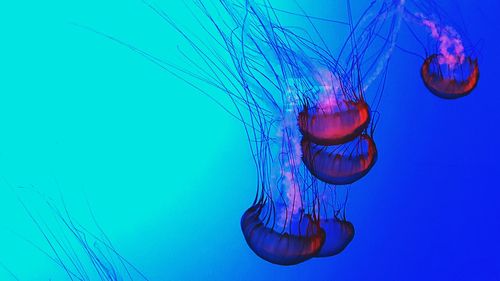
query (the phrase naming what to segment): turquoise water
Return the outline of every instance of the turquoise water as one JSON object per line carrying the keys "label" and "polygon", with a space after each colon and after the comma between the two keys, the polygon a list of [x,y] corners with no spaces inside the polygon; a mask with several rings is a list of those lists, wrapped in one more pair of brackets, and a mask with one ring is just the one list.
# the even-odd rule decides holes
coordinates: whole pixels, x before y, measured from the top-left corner
{"label": "turquoise water", "polygon": [[[472,1],[463,1],[466,20],[475,39],[485,39],[480,49],[483,68],[479,88],[470,97],[450,104],[427,94],[417,74],[406,71],[409,66],[418,69],[420,61],[400,53],[396,54],[381,111],[383,115],[376,136],[381,156],[371,174],[354,188],[348,211],[349,219],[356,225],[356,237],[346,252],[336,258],[316,260],[293,267],[279,267],[260,260],[249,250],[240,232],[239,218],[254,198],[255,174],[243,129],[240,124],[205,96],[128,49],[72,24],[84,24],[113,35],[177,63],[184,64],[178,48],[184,46],[178,33],[166,27],[165,23],[141,1],[90,1],[6,2],[0,8],[1,42],[0,51],[0,207],[2,222],[0,230],[0,261],[22,280],[66,280],[65,273],[24,238],[40,246],[45,243],[17,200],[18,196],[31,202],[32,189],[57,199],[62,194],[73,216],[84,223],[89,223],[88,200],[100,223],[119,251],[153,280],[269,280],[412,280],[498,280],[500,276],[498,205],[498,143],[496,130],[498,99],[497,75],[500,58],[495,50],[499,28],[489,15],[500,8],[493,0],[474,5]],[[187,16],[184,3],[156,2],[186,28],[197,30],[198,24]],[[0,270],[0,280],[11,280],[9,273]]]}

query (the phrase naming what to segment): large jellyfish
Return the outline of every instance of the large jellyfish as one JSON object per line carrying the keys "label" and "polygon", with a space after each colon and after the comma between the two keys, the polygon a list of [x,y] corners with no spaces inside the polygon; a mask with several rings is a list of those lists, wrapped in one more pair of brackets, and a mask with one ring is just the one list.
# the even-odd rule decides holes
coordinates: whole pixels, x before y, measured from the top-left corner
{"label": "large jellyfish", "polygon": [[306,138],[302,140],[303,159],[304,163],[312,174],[319,179],[329,184],[340,185],[351,184],[358,180],[368,173],[375,163],[377,158],[377,151],[374,140],[367,134],[359,135],[355,140],[345,144],[333,146],[324,146],[313,143]]}
{"label": "large jellyfish", "polygon": [[274,229],[274,227],[265,223],[266,216],[265,212],[269,212],[270,210],[263,211],[267,205],[257,204],[249,208],[243,215],[241,221],[242,230],[247,243],[252,250],[260,257],[272,263],[282,265],[290,265],[297,264],[313,257],[319,252],[323,245],[325,238],[325,232],[320,226],[319,222],[309,215],[300,214],[292,216],[288,225],[288,229],[284,232]]}
{"label": "large jellyfish", "polygon": [[355,92],[350,92],[352,88],[344,85],[343,81],[336,77],[330,72],[325,70],[320,72],[317,78],[321,90],[317,96],[317,100],[311,105],[309,100],[304,106],[303,110],[299,113],[298,122],[300,130],[303,136],[317,144],[330,145],[341,144],[352,140],[368,127],[370,120],[370,109],[368,105],[364,100],[362,95],[358,97]]}

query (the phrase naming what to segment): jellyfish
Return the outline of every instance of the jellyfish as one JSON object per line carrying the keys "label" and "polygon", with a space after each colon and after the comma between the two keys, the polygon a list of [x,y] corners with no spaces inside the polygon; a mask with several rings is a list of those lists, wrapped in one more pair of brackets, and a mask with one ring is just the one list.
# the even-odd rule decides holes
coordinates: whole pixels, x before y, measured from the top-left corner
{"label": "jellyfish", "polygon": [[374,141],[369,135],[363,134],[352,141],[345,144],[334,146],[323,146],[314,143],[305,138],[302,141],[303,162],[308,169],[315,177],[324,182],[336,185],[344,185],[351,184],[360,179],[368,173],[375,163],[377,159],[377,149]]}
{"label": "jellyfish", "polygon": [[295,121],[296,112],[291,101],[281,117],[276,122],[260,124],[264,127],[271,126],[271,133],[267,138],[264,151],[271,153],[262,155],[260,170],[263,181],[255,200],[251,207],[244,212],[241,219],[241,227],[244,238],[250,248],[256,255],[269,262],[279,265],[294,265],[315,257],[320,250],[325,240],[325,233],[320,224],[320,220],[317,214],[318,197],[313,177],[306,171],[301,161],[300,134]]}
{"label": "jellyfish", "polygon": [[340,101],[333,107],[338,110],[325,110],[319,106],[315,107],[304,107],[304,109],[299,115],[299,124],[302,134],[310,140],[317,144],[328,145],[342,144],[351,140],[357,136],[367,128],[370,118],[370,113],[368,105],[361,100],[357,102],[349,101]]}
{"label": "jellyfish", "polygon": [[312,104],[308,101],[304,106],[298,117],[299,128],[303,136],[317,144],[326,145],[330,145],[341,144],[352,140],[367,128],[370,122],[370,108],[363,98],[355,95],[349,87],[343,85],[342,80],[336,77],[331,71],[325,70],[319,70],[316,78],[320,86],[320,90],[317,94],[317,101]]}
{"label": "jellyfish", "polygon": [[[298,117],[299,129],[306,140],[312,143],[325,146],[345,144],[353,140],[367,130],[372,122],[372,114],[377,112],[378,104],[381,98],[381,91],[372,91],[372,105],[367,101],[369,88],[381,75],[385,76],[389,59],[395,47],[396,39],[401,23],[402,18],[404,1],[392,1],[392,3],[382,5],[379,9],[374,9],[374,2],[364,11],[363,16],[356,21],[350,29],[346,40],[339,48],[339,52],[333,63],[342,67],[326,68],[321,67],[313,74],[319,90],[313,97],[308,96]],[[378,88],[383,88],[384,78]],[[349,42],[353,48],[347,49]],[[348,21],[354,21],[351,17]],[[331,62],[326,64],[331,66]]]}
{"label": "jellyfish", "polygon": [[350,243],[353,240],[355,232],[354,227],[352,223],[344,219],[335,217],[320,220],[320,225],[325,234],[325,239],[323,244],[320,250],[316,253],[315,257],[330,257],[338,254],[342,252]]}
{"label": "jellyfish", "polygon": [[441,27],[437,22],[425,18],[422,14],[422,22],[430,31],[431,37],[438,41],[439,45],[438,52],[427,57],[424,62],[421,69],[421,75],[425,85],[432,93],[439,97],[447,99],[456,99],[467,95],[476,87],[479,77],[479,69],[477,60],[465,54],[465,49],[460,35],[450,26]]}
{"label": "jellyfish", "polygon": [[446,99],[455,99],[463,97],[472,92],[477,85],[479,78],[479,69],[477,59],[473,59],[470,57],[463,57],[458,64],[447,64],[442,54],[433,54],[426,58],[421,69],[421,76],[426,87],[434,94],[439,97]]}
{"label": "jellyfish", "polygon": [[[424,36],[415,31],[409,26],[411,33],[415,38],[425,49],[425,56],[421,59],[423,60],[420,72],[423,83],[430,92],[439,97],[445,99],[456,99],[469,95],[476,87],[479,80],[479,67],[478,60],[471,46],[463,36],[454,26],[444,23],[439,7],[435,2],[429,1],[423,5],[414,1],[408,1],[405,11],[405,19],[411,24],[422,27]],[[425,41],[430,42],[430,46],[423,45]],[[435,15],[438,11],[441,15]]]}
{"label": "jellyfish", "polygon": [[241,221],[242,232],[249,247],[261,258],[274,264],[283,265],[294,265],[305,261],[317,255],[322,247],[325,240],[325,232],[320,226],[319,221],[314,219],[310,214],[301,214],[292,220],[294,225],[290,224],[289,231],[282,232],[278,231],[272,226],[266,225],[265,220],[266,216],[262,214],[265,205],[257,204],[249,208],[243,215]]}

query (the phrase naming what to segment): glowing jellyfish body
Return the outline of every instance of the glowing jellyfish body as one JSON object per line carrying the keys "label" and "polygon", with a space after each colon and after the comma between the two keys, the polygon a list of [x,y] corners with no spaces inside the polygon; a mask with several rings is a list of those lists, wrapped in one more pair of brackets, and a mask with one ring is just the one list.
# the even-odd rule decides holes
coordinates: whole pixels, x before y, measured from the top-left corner
{"label": "glowing jellyfish body", "polygon": [[477,85],[479,78],[479,69],[477,61],[469,57],[465,57],[461,63],[450,66],[446,64],[441,64],[440,55],[435,54],[428,57],[424,62],[421,69],[421,76],[426,87],[434,94],[439,97],[446,99],[456,99],[468,95]]}
{"label": "glowing jellyfish body", "polygon": [[320,250],[325,238],[325,232],[321,229],[318,221],[314,221],[310,215],[304,215],[301,220],[294,223],[298,225],[281,228],[276,226],[276,229],[265,220],[261,216],[263,208],[263,204],[258,204],[249,208],[243,215],[241,219],[241,226],[243,234],[247,243],[254,253],[263,259],[274,264],[283,265],[294,265],[305,261],[315,256]]}
{"label": "glowing jellyfish body", "polygon": [[321,228],[325,231],[325,240],[320,250],[316,255],[316,257],[328,257],[336,255],[342,252],[349,244],[353,240],[355,232],[353,224],[347,221],[336,218],[321,220],[320,223]]}
{"label": "glowing jellyfish body", "polygon": [[331,146],[323,146],[314,143],[305,138],[302,141],[303,162],[310,172],[317,178],[322,181],[330,184],[341,185],[351,184],[366,175],[376,162],[377,156],[377,150],[374,142],[370,136],[363,134],[352,141],[343,145]]}
{"label": "glowing jellyfish body", "polygon": [[299,113],[298,121],[300,130],[304,137],[317,144],[326,145],[332,145],[341,144],[352,140],[366,129],[370,121],[370,112],[369,107],[362,99],[356,102],[352,101],[343,101],[326,109],[321,107],[304,107],[303,111]]}
{"label": "glowing jellyfish body", "polygon": [[421,13],[417,13],[416,17],[420,23],[424,25],[430,31],[430,35],[437,47],[424,61],[421,68],[421,76],[426,87],[434,94],[439,97],[446,99],[456,99],[468,95],[477,85],[479,78],[479,69],[477,60],[465,54],[467,49],[460,34],[451,26],[446,25],[434,19],[429,18]]}

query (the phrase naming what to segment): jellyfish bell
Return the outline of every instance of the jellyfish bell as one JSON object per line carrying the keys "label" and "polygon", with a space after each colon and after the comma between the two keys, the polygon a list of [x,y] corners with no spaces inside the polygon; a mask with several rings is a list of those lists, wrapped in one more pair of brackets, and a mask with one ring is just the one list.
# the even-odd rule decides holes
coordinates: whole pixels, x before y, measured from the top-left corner
{"label": "jellyfish bell", "polygon": [[467,56],[461,59],[460,62],[451,64],[447,63],[443,56],[438,54],[433,54],[426,58],[421,69],[421,76],[426,87],[436,96],[446,99],[455,99],[466,96],[474,90],[477,85],[479,78],[479,68],[477,60]]}
{"label": "jellyfish bell", "polygon": [[328,257],[336,255],[342,252],[350,243],[353,240],[355,232],[354,227],[352,223],[348,221],[334,217],[329,219],[320,220],[320,227],[324,230],[325,234],[325,240],[320,250],[316,255],[316,257]]}
{"label": "jellyfish bell", "polygon": [[304,137],[301,144],[303,154],[302,159],[309,172],[318,179],[326,183],[338,185],[345,185],[350,184],[360,179],[368,173],[375,163],[377,159],[377,149],[373,140],[368,134],[362,134],[352,141],[341,145],[329,146],[324,146],[316,144]]}
{"label": "jellyfish bell", "polygon": [[254,253],[263,259],[271,263],[281,265],[294,265],[305,261],[315,256],[320,250],[325,238],[325,233],[320,227],[319,221],[314,219],[311,215],[300,213],[298,219],[294,216],[290,216],[288,221],[283,225],[273,219],[268,219],[267,212],[280,212],[261,204],[256,204],[248,209],[243,215],[241,219],[241,226],[243,234],[247,243]]}
{"label": "jellyfish bell", "polygon": [[[444,22],[441,16],[432,15],[439,9],[420,6],[415,8],[419,11],[409,15],[411,20],[419,25],[424,27],[425,36],[431,44],[430,46],[424,46],[426,55],[422,64],[420,71],[422,79],[426,87],[436,96],[446,99],[456,99],[467,95],[472,92],[477,85],[479,78],[479,68],[477,60],[470,54],[473,53],[473,46],[468,38],[461,36],[465,33],[460,31],[457,27]],[[417,34],[412,32],[419,42],[424,42],[423,38],[418,38]],[[433,3],[429,7],[437,5]]]}
{"label": "jellyfish bell", "polygon": [[343,100],[332,106],[327,109],[325,107],[317,106],[310,107],[306,106],[299,114],[298,121],[300,130],[303,136],[316,144],[327,145],[333,145],[345,143],[353,139],[364,131],[367,127],[370,121],[370,112],[369,107],[364,100],[352,101]]}
{"label": "jellyfish bell", "polygon": [[302,135],[317,144],[326,145],[332,145],[341,144],[350,141],[360,134],[368,125],[370,121],[370,110],[368,104],[364,101],[363,97],[350,81],[349,77],[339,69],[333,69],[322,66],[317,66],[311,73],[312,79],[308,80],[315,88],[308,92],[313,93],[306,98],[301,110],[298,114],[298,126]]}

